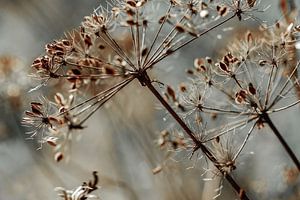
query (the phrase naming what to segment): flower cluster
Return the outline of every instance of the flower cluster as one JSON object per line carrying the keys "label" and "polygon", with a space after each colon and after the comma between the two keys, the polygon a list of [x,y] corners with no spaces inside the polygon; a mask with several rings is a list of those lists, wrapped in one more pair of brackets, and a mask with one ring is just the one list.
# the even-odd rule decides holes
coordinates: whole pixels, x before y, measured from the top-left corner
{"label": "flower cluster", "polygon": [[[260,22],[252,13],[261,11],[256,8],[260,1],[252,0],[213,1],[191,0],[148,1],[144,0],[112,0],[104,7],[99,7],[89,16],[85,17],[80,27],[66,34],[64,38],[52,42],[46,45],[44,55],[36,59],[32,64],[33,76],[42,82],[35,90],[55,79],[62,92],[54,94],[54,103],[44,98],[31,103],[31,110],[26,112],[23,121],[25,125],[31,126],[33,130],[29,132],[31,139],[39,135],[41,144],[46,142],[54,147],[55,158],[58,162],[63,158],[74,131],[83,129],[86,121],[108,101],[134,80],[138,80],[142,86],[149,89],[184,130],[184,134],[172,135],[167,131],[161,133],[158,143],[162,147],[170,147],[174,150],[192,149],[192,154],[200,149],[203,156],[212,162],[218,171],[217,174],[226,178],[243,200],[248,198],[244,191],[229,174],[237,167],[237,160],[255,128],[261,129],[267,124],[279,139],[299,169],[299,162],[271,120],[269,115],[289,108],[298,104],[299,100],[290,101],[289,96],[300,91],[297,76],[298,62],[295,55],[295,43],[299,35],[299,25],[276,23],[274,27],[262,27],[258,32],[248,31],[244,37],[232,41],[220,58],[195,58],[193,69],[187,70],[192,82],[180,85],[178,95],[175,89],[168,86],[164,99],[153,85],[147,71],[154,68],[161,62],[195,40],[235,18],[240,21],[250,18]],[[237,131],[245,134],[239,145],[233,147],[226,143],[225,135]],[[77,199],[84,198],[90,187],[83,186],[75,190]],[[208,129],[204,131],[199,127],[203,122]],[[68,199],[68,192],[64,192],[64,198]],[[154,173],[158,173],[162,169],[158,168]],[[284,101],[285,105],[278,107]],[[173,107],[168,103],[174,103]]]}
{"label": "flower cluster", "polygon": [[[186,70],[192,81],[180,85],[178,93],[168,87],[166,94],[168,101],[172,102],[184,119],[192,126],[200,122],[209,127],[198,137],[200,142],[208,146],[210,150],[215,157],[216,166],[221,166],[224,176],[236,168],[236,160],[241,153],[255,128],[262,129],[267,123],[278,138],[297,166],[299,168],[299,162],[284,140],[280,135],[278,130],[271,120],[269,116],[273,114],[290,108],[300,103],[299,96],[299,83],[297,72],[300,63],[296,58],[296,52],[294,48],[300,33],[299,26],[293,24],[285,24],[282,22],[277,22],[274,26],[268,27],[262,27],[258,32],[246,31],[246,33],[242,38],[238,38],[231,42],[225,49],[221,58],[197,58],[194,62],[194,69]],[[234,134],[236,147],[220,144],[220,138],[227,137],[229,133]],[[236,141],[241,141],[238,145]],[[239,138],[243,135],[244,139]]]}
{"label": "flower cluster", "polygon": [[[167,1],[124,0],[108,3],[107,7],[99,7],[89,16],[85,17],[80,27],[65,34],[64,38],[51,42],[45,46],[45,54],[35,59],[32,65],[32,76],[42,82],[34,90],[46,85],[52,80],[56,80],[58,86],[57,89],[62,89],[61,93],[55,94],[54,101],[44,100],[37,102],[32,102],[32,110],[25,113],[24,124],[33,128],[29,133],[32,139],[41,132],[39,139],[41,144],[46,142],[55,147],[55,151],[58,155],[56,159],[61,160],[63,147],[72,137],[70,133],[77,129],[82,129],[84,122],[90,118],[98,109],[134,79],[138,79],[143,86],[147,80],[146,71],[153,68],[159,62],[206,33],[238,15],[242,14],[248,9],[252,9],[255,3],[235,1],[234,7],[223,4],[219,1],[209,2],[196,0],[188,1]],[[152,10],[158,10],[157,16],[151,15]],[[230,18],[223,19],[228,13],[232,13]]]}
{"label": "flower cluster", "polygon": [[0,91],[0,97],[2,102],[3,100],[3,103],[8,103],[14,109],[20,109],[22,105],[23,102],[21,98],[22,95],[28,88],[30,86],[29,81],[26,77],[25,66],[23,62],[19,59],[13,56],[4,55],[0,55],[0,82],[1,86]]}

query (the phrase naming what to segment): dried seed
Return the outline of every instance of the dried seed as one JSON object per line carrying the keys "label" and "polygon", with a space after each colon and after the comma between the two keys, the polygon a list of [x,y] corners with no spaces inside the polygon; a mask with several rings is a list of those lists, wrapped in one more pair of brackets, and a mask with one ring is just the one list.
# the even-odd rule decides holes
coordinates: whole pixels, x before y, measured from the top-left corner
{"label": "dried seed", "polygon": [[204,58],[206,59],[207,63],[212,64],[212,59],[209,57]]}
{"label": "dried seed", "polygon": [[220,137],[218,135],[215,139],[218,144],[220,141]]}
{"label": "dried seed", "polygon": [[105,46],[101,44],[98,46],[100,50],[106,49],[105,48]]}
{"label": "dried seed", "polygon": [[188,69],[187,68],[186,73],[190,75],[194,75],[194,71],[192,69]]}
{"label": "dried seed", "polygon": [[221,62],[220,63],[219,61],[218,66],[221,70],[225,72],[229,72],[228,67],[225,63]]}
{"label": "dried seed", "polygon": [[179,90],[182,92],[186,92],[187,90],[186,85],[183,83],[182,82],[179,86]]}
{"label": "dried seed", "polygon": [[252,43],[253,41],[253,37],[251,32],[249,30],[246,35],[246,40],[248,43]]}
{"label": "dried seed", "polygon": [[255,95],[256,94],[256,90],[251,82],[250,84],[249,82],[248,89],[248,90],[251,95]]}
{"label": "dried seed", "polygon": [[257,0],[247,0],[247,3],[250,8],[251,8],[255,5],[256,1]]}
{"label": "dried seed", "polygon": [[71,71],[73,75],[77,75],[77,76],[81,75],[81,71],[78,69],[71,69]]}
{"label": "dried seed", "polygon": [[133,26],[137,24],[136,23],[133,19],[130,19],[126,20],[126,22],[129,26]]}
{"label": "dried seed", "polygon": [[201,10],[199,13],[200,17],[202,18],[206,18],[210,15],[209,14],[208,10]]}
{"label": "dried seed", "polygon": [[200,66],[204,64],[204,60],[201,58],[196,58],[194,61],[194,66],[196,69],[200,68]]}
{"label": "dried seed", "polygon": [[176,29],[179,33],[183,33],[186,32],[186,31],[183,25],[178,23],[178,25],[177,23],[175,27]]}
{"label": "dried seed", "polygon": [[141,53],[142,57],[146,56],[147,52],[148,52],[148,48],[144,48]]}
{"label": "dried seed", "polygon": [[54,96],[54,98],[57,104],[61,105],[61,106],[65,104],[65,100],[62,94],[60,93],[56,93]]}
{"label": "dried seed", "polygon": [[169,16],[166,15],[164,16],[162,16],[159,20],[159,24],[163,23],[167,18]]}
{"label": "dried seed", "polygon": [[126,4],[127,2],[127,6],[128,5],[134,8],[137,6],[135,1],[133,0],[127,0]]}
{"label": "dried seed", "polygon": [[111,67],[107,66],[104,68],[104,73],[108,75],[113,75],[117,72]]}
{"label": "dried seed", "polygon": [[169,86],[167,86],[167,94],[172,97],[172,99],[175,103],[176,99],[176,94],[174,90]]}
{"label": "dried seed", "polygon": [[235,96],[237,97],[235,99],[236,103],[241,104],[245,102],[246,100],[247,95],[247,91],[245,90],[239,90],[241,91],[237,92]]}
{"label": "dried seed", "polygon": [[259,60],[258,64],[261,66],[265,66],[267,63],[267,61],[265,60]]}
{"label": "dried seed", "polygon": [[153,170],[152,168],[152,172],[154,175],[157,174],[162,171],[162,167],[160,166],[155,167]]}
{"label": "dried seed", "polygon": [[59,138],[53,137],[48,137],[46,140],[46,142],[50,145],[54,147],[57,146],[57,139]]}
{"label": "dried seed", "polygon": [[86,44],[89,49],[91,45],[92,46],[93,45],[91,37],[89,35],[85,35],[84,39],[84,43]]}
{"label": "dried seed", "polygon": [[54,158],[56,162],[60,162],[64,157],[62,152],[57,152],[54,156]]}
{"label": "dried seed", "polygon": [[217,8],[218,14],[223,17],[227,15],[228,11],[228,8],[225,6],[219,6],[218,4]]}
{"label": "dried seed", "polygon": [[41,110],[41,107],[40,106],[33,103],[31,103],[31,108],[33,113],[40,116],[43,116],[43,114]]}
{"label": "dried seed", "polygon": [[163,132],[162,130],[160,134],[164,137],[168,136],[170,134],[167,130],[163,130]]}
{"label": "dried seed", "polygon": [[300,25],[298,25],[294,27],[295,30],[299,32],[300,32]]}

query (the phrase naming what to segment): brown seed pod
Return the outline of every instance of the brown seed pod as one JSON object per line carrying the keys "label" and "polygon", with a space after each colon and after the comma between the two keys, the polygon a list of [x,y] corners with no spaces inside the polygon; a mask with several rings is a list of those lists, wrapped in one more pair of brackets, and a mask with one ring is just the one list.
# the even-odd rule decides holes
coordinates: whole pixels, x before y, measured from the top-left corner
{"label": "brown seed pod", "polygon": [[133,0],[127,0],[126,4],[129,6],[134,7],[132,8],[136,8],[136,6],[137,6],[135,1]]}
{"label": "brown seed pod", "polygon": [[152,169],[152,172],[154,175],[157,174],[162,171],[162,167],[160,165]]}
{"label": "brown seed pod", "polygon": [[176,99],[176,94],[174,90],[169,86],[167,86],[167,93],[171,98],[172,96],[172,99],[175,103]]}
{"label": "brown seed pod", "polygon": [[249,82],[248,89],[248,90],[251,95],[255,95],[256,94],[256,90],[251,82],[250,84]]}
{"label": "brown seed pod", "polygon": [[265,66],[267,63],[267,61],[265,60],[259,60],[258,63],[260,66]]}
{"label": "brown seed pod", "polygon": [[46,140],[46,141],[49,145],[54,147],[57,146],[57,141],[56,143],[57,139],[56,137],[48,137]]}
{"label": "brown seed pod", "polygon": [[175,27],[176,29],[179,33],[183,33],[187,31],[186,30],[185,27],[181,24],[178,23],[178,25],[177,23]]}
{"label": "brown seed pod", "polygon": [[54,156],[54,158],[56,162],[60,162],[64,157],[62,152],[57,152]]}
{"label": "brown seed pod", "polygon": [[182,92],[186,92],[187,90],[187,88],[185,84],[183,83],[182,82],[179,86],[179,90]]}
{"label": "brown seed pod", "polygon": [[218,65],[219,68],[223,71],[227,73],[229,72],[228,65],[227,65],[223,62],[219,62]]}
{"label": "brown seed pod", "polygon": [[253,36],[251,32],[249,30],[246,34],[246,41],[251,44],[253,41]]}
{"label": "brown seed pod", "polygon": [[237,92],[235,96],[237,97],[235,99],[236,103],[241,104],[245,102],[247,97],[247,91],[245,90],[239,90],[241,91]]}
{"label": "brown seed pod", "polygon": [[251,8],[255,5],[256,1],[257,0],[247,0],[247,3],[250,8]]}
{"label": "brown seed pod", "polygon": [[218,14],[223,17],[227,15],[228,12],[228,8],[226,6],[222,6],[218,5],[217,8]]}

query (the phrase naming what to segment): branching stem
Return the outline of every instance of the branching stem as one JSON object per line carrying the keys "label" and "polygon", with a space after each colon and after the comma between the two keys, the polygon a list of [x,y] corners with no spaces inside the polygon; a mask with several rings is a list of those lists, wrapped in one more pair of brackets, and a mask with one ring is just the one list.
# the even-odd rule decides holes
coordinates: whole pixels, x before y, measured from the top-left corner
{"label": "branching stem", "polygon": [[184,130],[189,137],[191,138],[195,145],[195,149],[201,149],[204,154],[211,160],[220,172],[224,175],[226,179],[240,196],[240,199],[245,200],[249,200],[249,198],[246,194],[245,192],[238,184],[229,174],[224,174],[222,169],[217,165],[218,161],[217,160],[204,144],[203,144],[196,138],[191,130],[169,104],[161,95],[152,84],[150,77],[149,77],[145,71],[139,75],[138,79],[142,85],[147,87],[152,93],[160,102],[176,121]]}
{"label": "branching stem", "polygon": [[262,116],[264,120],[269,126],[272,130],[273,132],[277,137],[284,148],[297,167],[298,171],[300,171],[300,163],[296,156],[290,147],[284,139],[282,135],[281,135],[279,131],[274,124],[267,113],[262,114]]}

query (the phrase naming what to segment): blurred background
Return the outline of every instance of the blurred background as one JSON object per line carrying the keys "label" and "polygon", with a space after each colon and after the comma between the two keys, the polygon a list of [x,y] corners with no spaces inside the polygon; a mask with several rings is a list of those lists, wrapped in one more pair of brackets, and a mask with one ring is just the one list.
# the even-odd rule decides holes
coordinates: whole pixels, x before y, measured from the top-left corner
{"label": "blurred background", "polygon": [[[53,188],[59,186],[71,189],[92,178],[92,171],[98,171],[101,189],[95,192],[103,199],[210,199],[221,180],[216,177],[215,181],[204,182],[201,175],[204,171],[198,158],[191,160],[186,156],[178,160],[165,162],[167,154],[159,149],[155,141],[160,133],[169,124],[160,120],[165,116],[164,112],[157,109],[157,101],[146,91],[140,90],[137,83],[127,88],[108,105],[94,116],[87,124],[88,128],[78,135],[82,137],[72,144],[69,161],[58,163],[54,161],[52,151],[46,146],[41,150],[37,151],[36,141],[26,140],[25,130],[20,124],[23,113],[28,107],[30,101],[38,96],[40,91],[28,94],[28,90],[35,86],[35,82],[28,78],[28,72],[33,59],[43,53],[45,44],[63,36],[64,32],[76,27],[80,24],[84,16],[89,14],[102,2],[98,0],[0,0],[0,113],[0,179],[0,199],[13,200],[23,199],[34,200],[42,199],[46,200],[57,199],[57,195]],[[239,174],[235,175],[240,182],[245,185],[250,194],[257,199],[300,199],[299,183],[289,188],[282,172],[289,160],[284,158],[284,152],[273,144],[277,140],[271,135],[265,134],[263,141],[268,141],[268,146],[259,138],[254,138],[247,148],[249,152],[259,146],[263,149],[263,153],[248,158],[247,163],[242,166]],[[184,69],[193,65],[193,59],[200,56],[212,55],[222,44],[221,40],[216,39],[216,35],[220,32],[226,37],[226,33],[218,30],[186,48],[180,60],[169,61],[169,66],[183,66],[179,70],[159,69],[154,73],[158,78],[168,74],[164,81],[168,84],[176,84],[185,79]],[[287,114],[291,119],[288,124],[278,120],[282,128],[290,130],[287,140],[300,156],[299,132],[290,125],[299,121],[299,109],[294,112]],[[282,17],[279,7],[279,1],[264,0],[261,4],[271,4],[271,8],[258,16],[271,24]],[[230,187],[224,182],[225,189],[220,199],[233,199],[237,197]],[[159,166],[163,166],[163,171],[153,176],[152,170]],[[243,23],[242,27],[256,26],[256,23]],[[262,162],[266,157],[270,159],[266,162]],[[129,97],[128,92],[135,94]]]}

